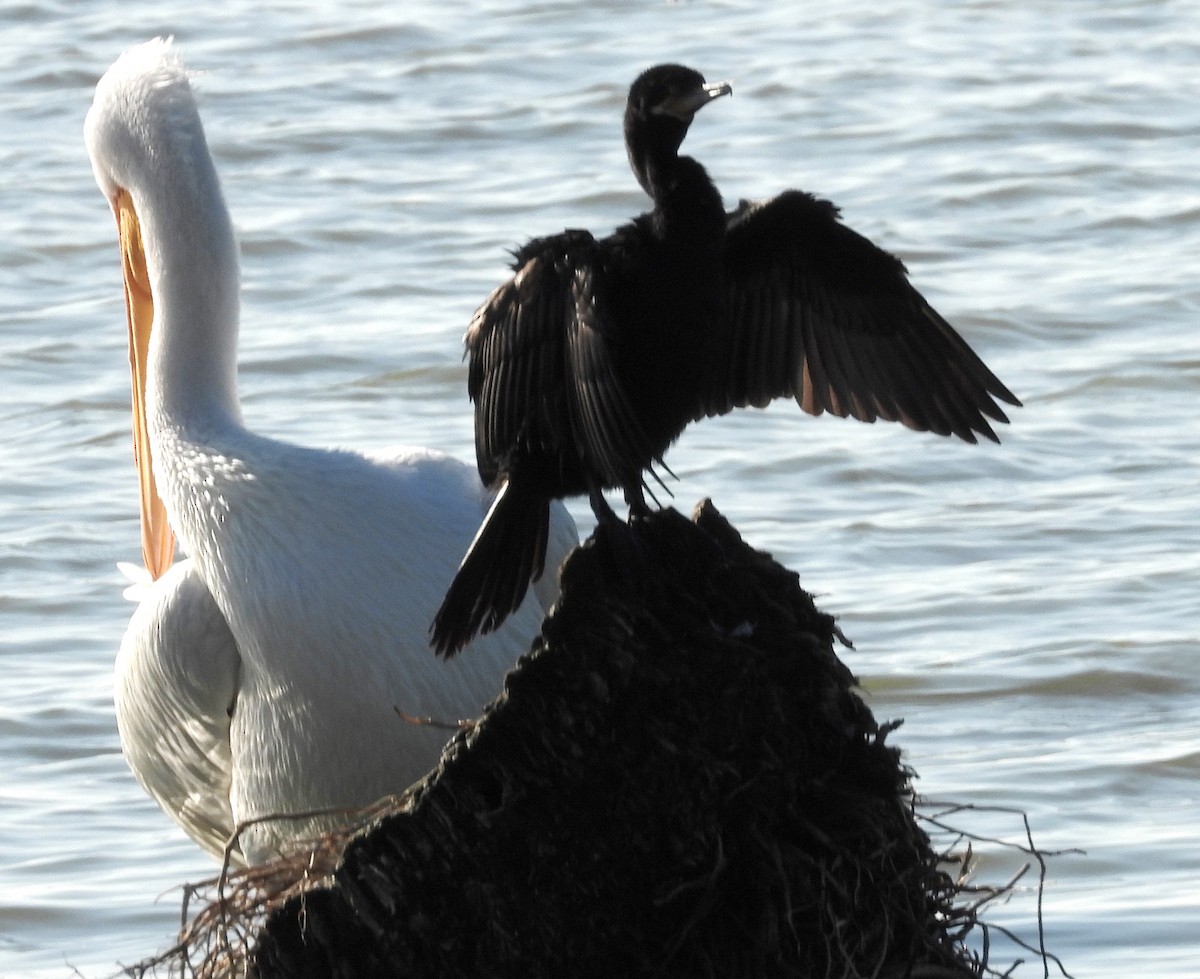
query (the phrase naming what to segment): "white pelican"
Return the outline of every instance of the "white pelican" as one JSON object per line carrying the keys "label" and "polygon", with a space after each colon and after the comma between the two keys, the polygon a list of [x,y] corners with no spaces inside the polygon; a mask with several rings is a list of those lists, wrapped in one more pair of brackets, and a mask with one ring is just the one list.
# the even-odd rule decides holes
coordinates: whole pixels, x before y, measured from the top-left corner
{"label": "white pelican", "polygon": [[[444,663],[429,649],[428,624],[490,502],[474,468],[428,450],[412,450],[386,458],[297,446],[254,434],[243,426],[237,395],[238,266],[235,238],[187,76],[168,41],[154,40],[124,53],[100,81],[84,128],[97,183],[117,217],[125,289],[133,386],[135,452],[141,487],[143,554],[153,582],[131,621],[117,661],[116,704],[123,751],[143,786],[199,844],[219,856],[235,827],[257,817],[363,805],[406,787],[435,765],[446,732],[405,722],[400,713],[453,720],[474,715],[500,691],[502,676],[532,639],[558,587],[552,572],[502,631],[476,642],[474,653]],[[286,841],[324,825],[322,820],[280,820],[244,831],[234,859],[259,863]],[[561,508],[552,516],[550,572],[578,540],[571,518]],[[175,532],[191,559],[171,567]]]}

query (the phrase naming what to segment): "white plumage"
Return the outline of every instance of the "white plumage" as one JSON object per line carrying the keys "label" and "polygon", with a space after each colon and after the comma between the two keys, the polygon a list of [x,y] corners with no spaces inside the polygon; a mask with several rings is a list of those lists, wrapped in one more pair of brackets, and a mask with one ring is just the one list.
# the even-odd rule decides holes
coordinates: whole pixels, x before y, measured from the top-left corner
{"label": "white plumage", "polygon": [[[385,457],[301,447],[256,435],[242,426],[236,386],[237,248],[187,76],[166,40],[143,44],[122,56],[100,81],[84,128],[97,181],[117,216],[125,278],[134,384],[135,445],[142,482],[143,550],[154,580],[130,622],[118,659],[116,702],[125,757],[147,790],[205,849],[220,854],[235,824],[263,815],[362,805],[407,786],[435,765],[446,732],[407,723],[396,712],[454,720],[474,715],[499,692],[502,675],[528,646],[557,590],[555,569],[578,539],[566,510],[554,509],[547,572],[516,615],[449,663],[433,656],[426,631],[490,501],[473,467],[419,448]],[[243,833],[239,857],[257,863],[288,839],[322,826],[321,821],[282,820]],[[170,568],[173,528],[191,559]]]}

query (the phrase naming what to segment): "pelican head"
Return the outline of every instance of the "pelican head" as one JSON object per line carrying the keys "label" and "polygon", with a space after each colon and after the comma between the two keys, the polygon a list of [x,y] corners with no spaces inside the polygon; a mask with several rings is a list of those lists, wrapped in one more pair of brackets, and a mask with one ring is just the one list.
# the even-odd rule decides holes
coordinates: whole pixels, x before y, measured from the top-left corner
{"label": "pelican head", "polygon": [[117,221],[126,304],[132,384],[134,454],[139,477],[143,558],[152,576],[157,579],[172,563],[175,540],[156,483],[150,436],[153,403],[147,390],[153,376],[151,339],[162,326],[156,315],[168,261],[162,248],[177,241],[186,227],[195,250],[234,268],[233,275],[212,275],[206,280],[213,288],[192,298],[192,307],[222,304],[236,343],[236,258],[231,256],[232,232],[187,74],[173,51],[170,40],[156,39],[126,51],[100,80],[85,123],[85,139],[96,180]]}

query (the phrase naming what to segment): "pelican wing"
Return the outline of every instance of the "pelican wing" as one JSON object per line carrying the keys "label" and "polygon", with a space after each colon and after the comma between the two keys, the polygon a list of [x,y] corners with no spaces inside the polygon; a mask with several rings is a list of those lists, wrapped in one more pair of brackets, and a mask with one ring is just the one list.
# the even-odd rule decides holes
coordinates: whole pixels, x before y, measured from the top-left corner
{"label": "pelican wing", "polygon": [[[190,560],[177,564],[149,587],[125,632],[117,662],[115,698],[118,726],[125,758],[146,791],[193,838],[209,852],[220,858],[235,826],[230,795],[233,772],[229,730],[240,677],[240,655],[229,626]],[[240,849],[234,849],[233,858],[242,860]]]}
{"label": "pelican wing", "polygon": [[789,191],[767,202],[745,203],[728,217],[726,261],[726,328],[720,331],[709,361],[716,366],[696,417],[725,413],[735,407],[765,404],[776,397],[791,396],[810,414],[830,413],[871,422],[879,418],[975,442],[977,433],[997,441],[989,421],[1008,421],[995,399],[1017,406],[1019,402],[962,339],[909,282],[902,262],[841,223],[834,205],[798,191]]}

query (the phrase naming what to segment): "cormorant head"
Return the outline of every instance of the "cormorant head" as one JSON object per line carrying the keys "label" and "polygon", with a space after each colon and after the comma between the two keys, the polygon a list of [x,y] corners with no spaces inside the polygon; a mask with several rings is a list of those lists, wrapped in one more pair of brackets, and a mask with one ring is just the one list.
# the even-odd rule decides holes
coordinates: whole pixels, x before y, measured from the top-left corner
{"label": "cormorant head", "polygon": [[681,65],[665,64],[646,69],[634,82],[629,91],[624,119],[625,138],[631,166],[643,188],[650,192],[647,168],[649,162],[675,156],[697,111],[719,96],[733,93],[728,82],[708,84],[699,72]]}

